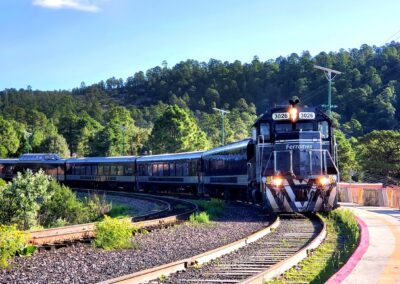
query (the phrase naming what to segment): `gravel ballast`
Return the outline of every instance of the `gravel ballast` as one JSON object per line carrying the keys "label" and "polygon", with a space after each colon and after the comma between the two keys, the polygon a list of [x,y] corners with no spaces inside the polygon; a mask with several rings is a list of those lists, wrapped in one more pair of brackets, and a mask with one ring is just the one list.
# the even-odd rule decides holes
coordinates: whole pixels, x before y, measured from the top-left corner
{"label": "gravel ballast", "polygon": [[138,234],[133,237],[135,248],[123,250],[107,251],[93,248],[88,245],[79,244],[75,246],[41,253],[25,258],[16,257],[10,263],[9,268],[0,270],[0,283],[94,283],[156,266],[192,256],[227,244],[247,236],[254,232],[259,230],[268,225],[271,220],[257,209],[252,207],[239,204],[229,204],[224,215],[216,221],[206,225],[198,225],[187,223],[167,228],[154,230],[148,234]]}

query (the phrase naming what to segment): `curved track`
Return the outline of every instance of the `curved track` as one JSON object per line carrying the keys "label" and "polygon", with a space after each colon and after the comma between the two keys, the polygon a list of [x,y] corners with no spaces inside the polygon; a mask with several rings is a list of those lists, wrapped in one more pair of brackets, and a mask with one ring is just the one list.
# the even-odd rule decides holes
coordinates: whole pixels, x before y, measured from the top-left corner
{"label": "curved track", "polygon": [[[161,210],[143,215],[131,218],[132,223],[134,224],[136,228],[152,228],[172,224],[188,218],[191,214],[197,210],[197,205],[190,202],[168,197],[157,197],[150,195],[134,193],[116,192],[111,192],[107,191],[107,194],[112,195],[136,198],[162,204],[163,208]],[[89,223],[85,224],[81,224],[34,231],[30,232],[31,238],[29,242],[34,245],[60,244],[59,243],[88,239],[94,236],[95,223]]]}
{"label": "curved track", "polygon": [[[313,216],[310,218],[278,219],[270,226],[246,238],[220,248],[183,260],[102,282],[103,284],[120,283],[142,283],[148,281],[152,283],[260,283],[279,275],[306,257],[309,250],[318,246],[326,236],[325,226],[320,218]],[[165,278],[171,274],[166,280],[159,280]]]}

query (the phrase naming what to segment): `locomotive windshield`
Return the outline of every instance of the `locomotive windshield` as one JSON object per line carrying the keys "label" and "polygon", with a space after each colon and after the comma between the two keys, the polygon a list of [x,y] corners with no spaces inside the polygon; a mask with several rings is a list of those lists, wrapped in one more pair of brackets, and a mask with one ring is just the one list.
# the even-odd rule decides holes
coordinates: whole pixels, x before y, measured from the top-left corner
{"label": "locomotive windshield", "polygon": [[[275,132],[278,133],[284,133],[293,131],[292,125],[293,124],[288,122],[286,123],[279,123],[275,124]],[[311,122],[299,122],[295,123],[295,130],[308,131],[312,131],[313,129],[313,123]]]}

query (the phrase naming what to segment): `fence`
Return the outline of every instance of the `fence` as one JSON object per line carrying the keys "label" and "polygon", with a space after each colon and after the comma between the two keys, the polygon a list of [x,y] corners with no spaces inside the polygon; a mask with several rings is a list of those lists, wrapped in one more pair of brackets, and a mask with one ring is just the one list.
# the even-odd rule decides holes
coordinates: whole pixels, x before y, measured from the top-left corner
{"label": "fence", "polygon": [[339,183],[339,201],[344,202],[349,202],[367,206],[380,206],[385,207],[400,208],[400,186],[390,186],[384,187],[382,183]]}

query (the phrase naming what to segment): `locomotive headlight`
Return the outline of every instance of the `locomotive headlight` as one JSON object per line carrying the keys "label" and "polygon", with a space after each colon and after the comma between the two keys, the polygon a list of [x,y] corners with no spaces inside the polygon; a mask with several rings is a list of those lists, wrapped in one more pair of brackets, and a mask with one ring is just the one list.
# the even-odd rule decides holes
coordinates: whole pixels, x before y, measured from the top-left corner
{"label": "locomotive headlight", "polygon": [[276,187],[281,187],[283,184],[283,178],[279,176],[274,176],[272,179],[272,184]]}
{"label": "locomotive headlight", "polygon": [[330,179],[328,177],[322,176],[323,177],[319,177],[317,181],[317,184],[321,186],[325,186],[329,184],[330,183]]}
{"label": "locomotive headlight", "polygon": [[296,121],[298,116],[298,112],[297,108],[293,107],[291,108],[290,108],[289,112],[290,116],[290,120],[293,122],[295,122]]}

